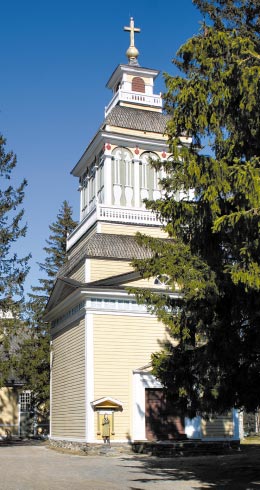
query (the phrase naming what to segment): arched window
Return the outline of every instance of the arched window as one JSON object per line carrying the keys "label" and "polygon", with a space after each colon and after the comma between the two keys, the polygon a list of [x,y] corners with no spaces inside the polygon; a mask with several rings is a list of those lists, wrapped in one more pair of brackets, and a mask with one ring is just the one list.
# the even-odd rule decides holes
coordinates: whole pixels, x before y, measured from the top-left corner
{"label": "arched window", "polygon": [[112,171],[113,169],[112,178],[114,198],[113,204],[125,206],[132,206],[134,181],[134,171],[133,156],[131,152],[126,148],[122,147],[118,147],[112,151],[113,161]]}
{"label": "arched window", "polygon": [[145,84],[143,79],[139,77],[134,77],[132,80],[132,91],[137,92],[145,93]]}

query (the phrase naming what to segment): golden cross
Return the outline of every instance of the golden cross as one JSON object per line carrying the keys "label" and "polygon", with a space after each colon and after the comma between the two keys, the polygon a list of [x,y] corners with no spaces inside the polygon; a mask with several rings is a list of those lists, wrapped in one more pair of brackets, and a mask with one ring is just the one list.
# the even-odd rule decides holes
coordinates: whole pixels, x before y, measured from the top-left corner
{"label": "golden cross", "polygon": [[130,27],[124,27],[124,31],[130,31],[130,47],[135,46],[134,43],[134,34],[135,32],[139,32],[142,30],[139,28],[135,28],[134,25],[134,20],[132,16],[130,19]]}

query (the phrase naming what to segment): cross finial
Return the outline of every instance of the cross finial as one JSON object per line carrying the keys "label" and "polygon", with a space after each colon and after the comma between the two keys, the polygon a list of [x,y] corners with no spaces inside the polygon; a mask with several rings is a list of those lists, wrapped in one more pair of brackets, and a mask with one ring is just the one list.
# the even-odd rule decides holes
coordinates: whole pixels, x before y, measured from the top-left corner
{"label": "cross finial", "polygon": [[134,25],[134,20],[132,16],[130,19],[130,26],[128,27],[129,26],[124,27],[125,32],[126,31],[130,31],[130,47],[134,47],[135,46],[134,41],[134,34],[135,32],[139,32],[142,30],[139,28],[135,28]]}
{"label": "cross finial", "polygon": [[137,64],[138,66],[137,58],[139,54],[139,53],[134,43],[134,34],[135,32],[138,33],[142,30],[139,28],[134,27],[134,20],[132,16],[130,19],[130,26],[128,27],[129,26],[124,27],[124,31],[130,31],[130,45],[126,53],[126,54],[129,59],[129,63],[132,64]]}

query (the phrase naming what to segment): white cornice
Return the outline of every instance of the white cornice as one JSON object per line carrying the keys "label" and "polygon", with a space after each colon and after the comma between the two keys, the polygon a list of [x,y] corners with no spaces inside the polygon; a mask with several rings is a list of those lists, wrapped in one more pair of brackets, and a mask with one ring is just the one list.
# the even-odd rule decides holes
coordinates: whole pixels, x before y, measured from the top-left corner
{"label": "white cornice", "polygon": [[167,144],[166,140],[162,138],[157,140],[150,136],[143,137],[141,136],[127,134],[123,135],[109,130],[109,125],[107,130],[101,130],[97,132],[95,136],[92,140],[80,159],[74,168],[72,169],[71,174],[75,176],[80,177],[83,171],[86,167],[88,163],[90,164],[97,153],[102,150],[105,142],[108,141],[113,144],[118,145],[123,143],[127,146],[138,146],[144,150],[151,150],[156,149],[160,150],[166,148]]}
{"label": "white cornice", "polygon": [[116,68],[109,79],[106,85],[108,88],[112,88],[116,85],[117,81],[121,78],[123,73],[133,74],[137,74],[144,77],[149,76],[154,79],[159,75],[160,71],[154,69],[144,68],[139,66],[129,65],[119,64]]}
{"label": "white cornice", "polygon": [[137,145],[140,149],[145,150],[152,150],[157,148],[160,149],[162,148],[165,149],[167,145],[167,143],[164,138],[156,140],[148,135],[148,137],[136,136],[137,135],[132,136],[127,134],[125,135],[120,134],[107,131],[109,132],[104,133],[107,138],[109,134],[109,139],[110,143],[115,144],[115,145],[125,143],[126,146],[130,146],[134,147]]}
{"label": "white cornice", "polygon": [[91,162],[92,158],[100,151],[101,151],[104,143],[103,138],[104,138],[104,134],[99,130],[95,135],[89,144],[81,157],[70,173],[75,176],[80,177],[82,173],[83,169],[85,169],[87,162]]}

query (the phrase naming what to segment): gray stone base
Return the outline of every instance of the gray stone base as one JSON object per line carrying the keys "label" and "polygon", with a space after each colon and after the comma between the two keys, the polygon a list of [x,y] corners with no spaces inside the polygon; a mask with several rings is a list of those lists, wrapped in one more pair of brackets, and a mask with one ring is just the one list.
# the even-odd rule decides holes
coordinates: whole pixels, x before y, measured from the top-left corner
{"label": "gray stone base", "polygon": [[145,454],[152,456],[166,457],[179,456],[193,456],[225,454],[230,454],[234,452],[240,451],[240,441],[213,441],[191,440],[187,440],[185,441],[160,441],[156,442],[136,441],[132,443],[132,450],[134,453]]}
{"label": "gray stone base", "polygon": [[119,443],[113,442],[110,444],[105,444],[103,443],[99,444],[79,442],[61,440],[57,440],[49,439],[49,446],[56,449],[62,449],[67,451],[71,451],[71,453],[82,453],[82,455],[105,455],[110,456],[124,453],[131,454],[132,452],[132,445],[127,443],[123,444],[124,443]]}

